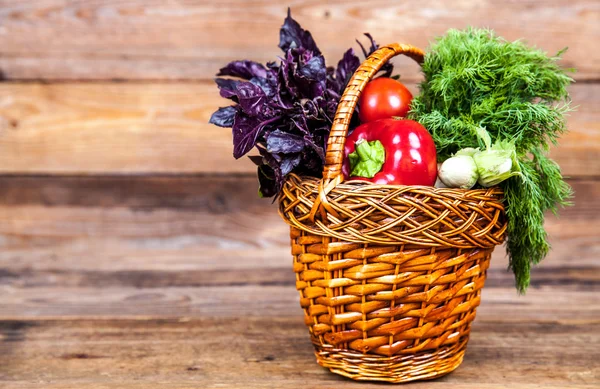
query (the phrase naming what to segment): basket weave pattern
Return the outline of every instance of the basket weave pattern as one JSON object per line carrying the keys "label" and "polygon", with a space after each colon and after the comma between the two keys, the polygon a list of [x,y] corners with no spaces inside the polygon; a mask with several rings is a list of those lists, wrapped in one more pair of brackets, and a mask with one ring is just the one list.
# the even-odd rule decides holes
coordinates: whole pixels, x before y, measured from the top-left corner
{"label": "basket weave pattern", "polygon": [[461,363],[494,246],[502,243],[506,229],[501,190],[495,188],[475,190],[437,189],[432,187],[377,185],[362,181],[342,182],[341,166],[348,125],[361,90],[385,62],[395,55],[406,54],[421,63],[423,52],[409,45],[390,45],[381,48],[368,58],[355,73],[341,99],[329,138],[323,179],[290,175],[279,197],[279,212],[291,227],[291,242],[297,289],[319,363],[334,372],[354,379],[400,382],[437,377],[449,373]]}

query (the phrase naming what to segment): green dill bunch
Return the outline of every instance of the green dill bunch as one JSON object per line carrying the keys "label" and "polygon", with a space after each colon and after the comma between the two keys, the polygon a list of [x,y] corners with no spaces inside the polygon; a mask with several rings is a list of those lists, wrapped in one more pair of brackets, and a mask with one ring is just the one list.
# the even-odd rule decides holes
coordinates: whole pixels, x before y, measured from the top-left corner
{"label": "green dill bunch", "polygon": [[558,165],[544,154],[566,130],[565,115],[569,110],[568,85],[573,81],[557,63],[562,52],[551,58],[541,51],[527,46],[521,42],[508,42],[486,29],[469,28],[462,31],[450,30],[431,45],[422,65],[425,80],[420,84],[421,94],[413,99],[409,115],[427,128],[435,140],[439,161],[444,160],[462,148],[486,146],[478,135],[483,127],[494,141],[511,141],[515,144],[521,176],[512,177],[500,184],[504,192],[506,213],[508,220],[506,249],[519,292],[524,292],[529,285],[531,267],[541,261],[550,249],[544,225],[544,218],[547,211],[556,213],[559,206],[569,205],[572,189],[563,179]]}
{"label": "green dill bunch", "polygon": [[505,139],[514,140],[518,153],[523,154],[534,148],[546,149],[566,130],[563,116],[568,110],[568,94],[566,87],[573,81],[557,64],[560,54],[550,58],[540,50],[530,48],[521,42],[508,42],[494,34],[492,30],[469,28],[465,30],[449,30],[446,35],[437,39],[428,50],[422,68],[425,79],[420,86],[421,94],[413,99],[410,115],[426,127],[432,134],[437,143],[439,157],[445,158],[462,148],[484,146],[476,135],[476,127],[484,127],[494,139]]}

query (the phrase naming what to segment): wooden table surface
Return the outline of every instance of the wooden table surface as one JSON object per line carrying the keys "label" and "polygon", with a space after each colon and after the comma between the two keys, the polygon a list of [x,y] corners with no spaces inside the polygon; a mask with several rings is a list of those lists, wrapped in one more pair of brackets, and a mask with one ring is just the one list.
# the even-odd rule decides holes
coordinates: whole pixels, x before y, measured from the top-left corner
{"label": "wooden table surface", "polygon": [[[0,181],[0,223],[2,230],[1,314],[0,375],[6,387],[20,388],[39,381],[45,387],[147,387],[152,382],[168,388],[198,387],[203,388],[295,387],[328,388],[351,387],[353,383],[325,371],[315,363],[294,284],[286,227],[269,201],[257,199],[254,177],[67,178],[5,178]],[[600,187],[596,181],[571,181],[578,194],[576,206],[563,212],[560,221],[549,219],[547,225],[554,249],[542,267],[534,270],[533,284],[526,296],[516,295],[502,250],[496,251],[463,365],[448,377],[414,387],[480,388],[519,387],[597,387],[600,382],[600,290],[598,198]]]}
{"label": "wooden table surface", "polygon": [[[0,388],[382,388],[381,384],[358,384],[324,370],[316,364],[294,285],[287,229],[270,200],[258,199],[254,169],[248,161],[231,159],[231,132],[206,124],[211,112],[223,103],[210,79],[229,60],[247,58],[264,61],[276,58],[277,36],[289,1],[234,0],[160,1],[0,0],[0,169]],[[546,225],[553,248],[543,265],[534,269],[532,285],[525,297],[516,295],[503,248],[496,249],[463,365],[451,375],[430,382],[409,384],[409,388],[600,388],[600,54],[600,10],[595,0],[519,1],[500,5],[491,1],[438,2],[380,2],[368,9],[358,0],[312,2],[301,0],[291,3],[295,17],[313,33],[328,58],[333,60],[365,30],[382,43],[400,40],[424,47],[430,39],[450,27],[488,25],[509,39],[523,38],[551,53],[571,45],[562,64],[579,68],[571,93],[578,110],[568,118],[570,132],[552,152],[576,191],[575,206],[562,211],[559,219],[549,215]],[[414,91],[419,78],[418,69],[408,61],[396,66]]]}

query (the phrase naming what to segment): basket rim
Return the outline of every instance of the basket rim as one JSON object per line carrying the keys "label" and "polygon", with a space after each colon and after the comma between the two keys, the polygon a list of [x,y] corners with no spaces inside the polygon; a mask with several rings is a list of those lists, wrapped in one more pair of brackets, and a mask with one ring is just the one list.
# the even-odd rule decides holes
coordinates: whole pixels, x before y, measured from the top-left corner
{"label": "basket rim", "polygon": [[[398,189],[407,188],[407,191],[412,191],[436,193],[462,193],[466,195],[484,193],[490,196],[496,196],[503,201],[504,197],[504,192],[501,187],[497,185],[487,188],[466,189],[458,188],[439,188],[434,186],[422,185],[400,185],[378,184],[369,181],[357,179],[346,179],[336,185],[336,188],[342,188],[346,186],[350,187],[354,187],[358,189],[365,188]],[[286,184],[288,180],[297,180],[300,182],[304,182],[311,181],[317,184],[321,182],[322,178],[304,175],[300,175],[293,173],[289,173],[285,180]]]}
{"label": "basket rim", "polygon": [[[438,188],[423,186],[380,185],[358,180],[337,183],[324,194],[322,180],[312,177],[302,177],[292,174],[286,180],[278,198],[280,216],[291,226],[314,235],[331,237],[343,242],[383,245],[403,245],[429,247],[487,248],[502,244],[507,227],[502,191],[498,188],[468,190],[451,188]],[[311,212],[318,201],[324,210],[311,219]]]}

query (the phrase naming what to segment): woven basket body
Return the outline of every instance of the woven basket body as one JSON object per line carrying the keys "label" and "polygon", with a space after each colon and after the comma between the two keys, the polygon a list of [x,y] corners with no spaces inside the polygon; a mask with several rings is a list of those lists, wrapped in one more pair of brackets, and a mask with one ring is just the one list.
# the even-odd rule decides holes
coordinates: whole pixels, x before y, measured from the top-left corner
{"label": "woven basket body", "polygon": [[318,363],[334,372],[354,379],[399,382],[434,378],[451,372],[461,363],[494,246],[502,242],[506,228],[501,190],[495,188],[474,190],[438,189],[432,187],[377,185],[362,181],[342,182],[341,167],[344,144],[350,118],[363,87],[389,58],[399,54],[405,54],[420,62],[424,53],[409,45],[390,45],[381,48],[366,60],[352,77],[340,102],[329,138],[323,179],[290,175],[280,195],[280,214],[291,226],[291,246],[300,301],[316,352]]}

